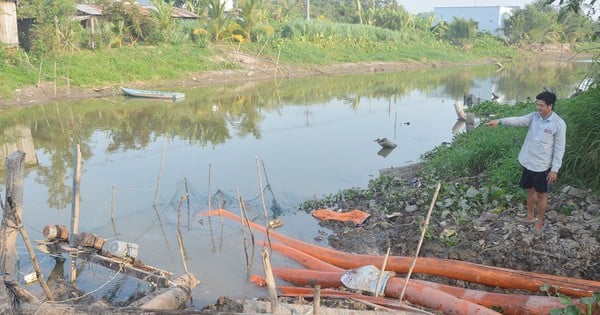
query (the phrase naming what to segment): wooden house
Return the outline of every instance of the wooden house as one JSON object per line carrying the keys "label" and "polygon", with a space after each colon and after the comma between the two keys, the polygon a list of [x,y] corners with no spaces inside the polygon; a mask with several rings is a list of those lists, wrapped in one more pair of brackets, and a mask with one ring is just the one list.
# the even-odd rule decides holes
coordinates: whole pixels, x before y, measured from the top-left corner
{"label": "wooden house", "polygon": [[18,32],[16,10],[16,3],[12,1],[5,1],[7,2],[0,1],[0,42],[10,46],[18,46],[19,41],[18,38]]}

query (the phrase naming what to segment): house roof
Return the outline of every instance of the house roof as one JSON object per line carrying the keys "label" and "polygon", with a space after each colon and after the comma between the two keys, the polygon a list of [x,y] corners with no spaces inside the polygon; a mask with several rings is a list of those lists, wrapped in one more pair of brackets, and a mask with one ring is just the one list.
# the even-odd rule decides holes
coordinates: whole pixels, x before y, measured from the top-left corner
{"label": "house roof", "polygon": [[[98,16],[103,16],[101,5],[95,4],[77,4],[76,7],[79,15]],[[174,18],[195,19],[201,17],[194,13],[187,10],[181,8],[175,7],[171,17]],[[150,14],[148,10],[152,10],[157,11],[156,7],[153,5],[143,5],[142,10],[143,14],[148,15]]]}
{"label": "house roof", "polygon": [[102,9],[100,5],[94,4],[76,4],[77,11],[83,13],[82,15],[86,15],[101,16],[102,14]]}

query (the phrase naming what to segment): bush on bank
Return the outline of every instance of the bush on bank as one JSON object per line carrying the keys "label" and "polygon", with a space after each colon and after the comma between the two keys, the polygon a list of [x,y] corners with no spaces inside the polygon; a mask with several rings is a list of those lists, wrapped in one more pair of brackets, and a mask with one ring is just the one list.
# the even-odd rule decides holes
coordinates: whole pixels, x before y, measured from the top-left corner
{"label": "bush on bank", "polygon": [[[519,193],[518,183],[521,167],[518,163],[517,158],[527,130],[526,128],[489,128],[481,125],[475,130],[457,135],[450,147],[441,146],[424,155],[424,160],[429,171],[437,177],[448,179],[485,172],[490,185],[495,185],[512,192]],[[567,123],[567,137],[566,150],[559,176],[557,187],[567,184],[600,192],[600,144],[600,127],[597,123],[600,119],[600,89],[593,89],[572,98],[557,100],[556,111]],[[474,107],[470,110],[483,117],[495,116],[500,117],[523,115],[536,110],[534,101],[512,105],[506,105],[489,102]]]}
{"label": "bush on bank", "polygon": [[25,86],[48,82],[60,86],[77,86],[88,88],[139,81],[156,82],[184,77],[190,73],[220,69],[230,69],[235,67],[233,60],[217,61],[223,59],[224,51],[240,51],[270,59],[277,63],[300,64],[306,65],[366,61],[394,61],[411,62],[460,61],[475,60],[487,57],[507,58],[516,55],[515,50],[496,38],[483,34],[470,49],[466,50],[431,36],[419,36],[414,33],[403,33],[368,25],[348,24],[319,21],[293,21],[274,25],[257,25],[254,40],[238,42],[234,33],[226,40],[215,42],[210,39],[210,34],[197,24],[181,23],[174,33],[182,36],[171,36],[168,43],[151,45],[151,41],[127,41],[123,38],[95,39],[95,49],[85,48],[35,54],[20,49],[0,47],[0,59],[5,60],[0,66],[0,81],[5,82],[0,88],[0,96],[10,98],[16,89]]}

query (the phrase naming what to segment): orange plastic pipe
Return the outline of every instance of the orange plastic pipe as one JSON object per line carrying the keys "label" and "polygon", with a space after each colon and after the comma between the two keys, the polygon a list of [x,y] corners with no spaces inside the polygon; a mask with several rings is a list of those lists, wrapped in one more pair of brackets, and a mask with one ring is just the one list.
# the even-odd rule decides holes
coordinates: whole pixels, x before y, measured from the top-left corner
{"label": "orange plastic pipe", "polygon": [[[369,296],[356,293],[347,292],[343,291],[322,289],[320,292],[320,297],[327,297],[340,298],[353,299],[365,301],[392,309],[406,311],[412,314],[417,314],[421,313],[426,314],[431,314],[428,312],[424,312],[421,310],[410,306],[398,300],[394,300],[386,298]],[[280,286],[277,288],[280,296],[296,297],[301,296],[306,298],[310,298],[314,297],[314,289],[312,288],[300,287]]]}
{"label": "orange plastic pipe", "polygon": [[[433,283],[421,280],[411,279],[407,287],[406,296],[407,300],[415,304],[426,306],[420,300],[414,300],[414,295],[408,295],[410,286],[435,288],[464,300],[484,306],[488,308],[500,309],[504,315],[518,315],[522,314],[537,315],[544,315],[549,314],[552,309],[566,307],[561,302],[560,298],[552,297],[494,293],[460,288],[444,285],[437,285]],[[282,280],[302,286],[312,286],[319,284],[323,288],[331,288],[344,287],[340,280],[344,272],[338,271],[330,271],[326,272],[313,270],[291,268],[273,267],[273,273]],[[389,278],[384,292],[386,297],[394,298],[398,298],[404,284],[404,279],[400,278]],[[577,301],[573,301],[583,312],[585,310],[584,306]]]}
{"label": "orange plastic pipe", "polygon": [[[406,289],[404,298],[414,304],[443,312],[445,314],[480,314],[499,315],[500,313],[488,308],[469,301],[458,298],[446,292],[425,286],[419,283],[410,281]],[[282,273],[296,272],[298,283],[302,285],[312,285],[319,284],[324,287],[343,287],[340,278],[344,272],[320,272],[308,270],[273,268],[274,274],[284,280],[286,279]],[[392,292],[385,288],[385,296],[393,297]],[[315,276],[309,276],[305,273],[315,273]],[[400,292],[396,292],[397,299]]]}
{"label": "orange plastic pipe", "polygon": [[[540,292],[539,287],[545,284],[555,287],[557,292],[574,297],[583,297],[590,296],[595,292],[600,292],[600,281],[588,280],[529,272],[478,264],[455,260],[426,257],[419,257],[413,271],[415,273],[443,276],[455,279],[497,287],[503,288],[528,290],[534,292]],[[270,236],[289,246],[344,269],[351,269],[366,265],[382,265],[384,257],[372,255],[362,255],[347,253],[302,242],[273,231],[269,231]],[[386,269],[400,273],[407,273],[413,257],[397,256],[390,256],[387,265]],[[201,215],[210,216],[221,215],[239,221],[240,217],[224,209],[219,209],[208,212],[201,213]],[[265,228],[253,222],[249,222],[253,228],[264,233],[267,232]]]}
{"label": "orange plastic pipe", "polygon": [[[560,299],[551,297],[493,293],[482,291],[460,288],[428,281],[413,279],[409,283],[415,282],[419,284],[440,290],[453,295],[457,297],[489,308],[498,307],[502,309],[505,315],[512,314],[548,314],[552,309],[564,307]],[[337,287],[341,286],[340,277],[345,270],[322,261],[307,254],[282,244],[271,242],[271,248],[298,262],[313,271],[293,269],[289,268],[274,268],[274,272],[283,280],[302,285],[308,285],[312,286],[319,284],[323,287]],[[386,296],[398,298],[404,282],[402,278],[391,278],[388,282],[389,287],[386,291]],[[337,277],[332,278],[330,282],[319,282],[325,279],[318,273],[332,272],[337,274]],[[267,246],[267,243],[258,241],[257,244],[263,246]],[[573,301],[584,311],[583,305],[578,304],[578,301]]]}

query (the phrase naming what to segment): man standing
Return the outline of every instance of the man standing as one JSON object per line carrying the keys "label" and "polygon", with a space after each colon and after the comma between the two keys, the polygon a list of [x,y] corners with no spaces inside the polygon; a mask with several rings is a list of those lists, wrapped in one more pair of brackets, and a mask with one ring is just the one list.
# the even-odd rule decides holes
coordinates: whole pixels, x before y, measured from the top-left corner
{"label": "man standing", "polygon": [[[518,158],[523,170],[519,186],[527,190],[527,212],[526,222],[535,223],[535,233],[540,234],[544,223],[544,216],[547,209],[549,186],[556,181],[565,150],[567,124],[553,111],[557,95],[547,91],[536,95],[537,111],[521,117],[511,117],[491,120],[485,125],[492,127],[499,125],[529,127],[528,132]],[[536,205],[537,207],[537,223],[535,217]]]}

